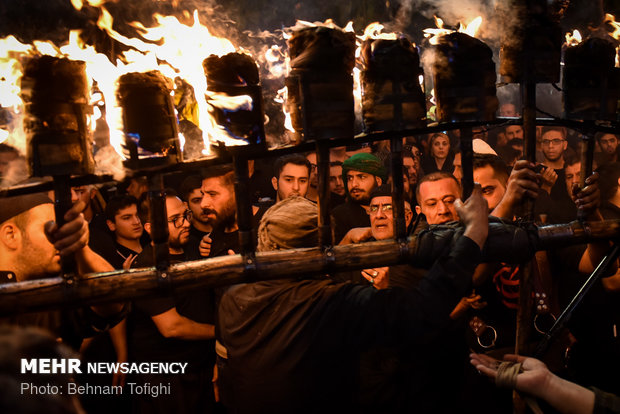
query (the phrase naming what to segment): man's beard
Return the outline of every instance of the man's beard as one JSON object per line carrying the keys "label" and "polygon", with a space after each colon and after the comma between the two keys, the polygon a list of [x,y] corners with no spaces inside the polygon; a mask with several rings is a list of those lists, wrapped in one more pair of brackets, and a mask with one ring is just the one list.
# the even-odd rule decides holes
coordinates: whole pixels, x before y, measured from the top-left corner
{"label": "man's beard", "polygon": [[236,206],[234,202],[230,202],[226,204],[221,212],[214,210],[204,210],[215,215],[215,219],[211,220],[211,223],[214,228],[219,227],[228,228],[233,227],[236,221]]}

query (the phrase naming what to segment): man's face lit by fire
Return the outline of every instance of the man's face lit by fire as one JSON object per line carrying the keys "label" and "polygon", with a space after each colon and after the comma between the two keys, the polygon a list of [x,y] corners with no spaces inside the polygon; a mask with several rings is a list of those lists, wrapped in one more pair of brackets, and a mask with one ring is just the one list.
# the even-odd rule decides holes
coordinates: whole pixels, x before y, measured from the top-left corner
{"label": "man's face lit by fire", "polygon": [[184,216],[187,210],[186,204],[177,197],[166,197],[166,207],[168,223],[169,237],[168,241],[170,249],[181,250],[183,247],[189,240],[190,221],[186,220],[182,220],[180,227],[175,226],[174,221],[178,220],[178,218]]}
{"label": "man's face lit by fire", "polygon": [[458,181],[460,184],[463,176],[462,165],[461,157],[461,153],[457,153],[456,155],[455,153],[453,164],[454,168],[453,173],[454,176]]}
{"label": "man's face lit by fire", "polygon": [[553,162],[559,160],[562,156],[567,147],[567,143],[563,136],[561,132],[553,130],[546,132],[542,137],[542,151],[546,160]]}
{"label": "man's face lit by fire", "polygon": [[352,200],[361,205],[367,205],[370,200],[370,194],[373,189],[382,183],[382,179],[371,174],[359,171],[350,170],[346,172],[347,184],[347,189]]}
{"label": "man's face lit by fire", "polygon": [[507,140],[509,141],[516,138],[520,139],[524,139],[523,129],[521,125],[510,125],[505,128],[505,135]]}
{"label": "man's face lit by fire", "polygon": [[71,200],[73,204],[74,204],[80,201],[84,202],[85,206],[89,206],[92,198],[95,196],[95,191],[88,186],[79,186],[77,187],[71,187]]}
{"label": "man's face lit by fire", "polygon": [[330,191],[344,197],[345,193],[344,182],[342,176],[342,165],[331,165],[330,168],[330,175],[329,179]]}
{"label": "man's face lit by fire", "polygon": [[443,178],[436,181],[426,181],[419,185],[419,201],[420,205],[415,207],[418,214],[423,213],[427,220],[428,224],[442,224],[460,219],[454,205],[455,200],[460,197],[460,189],[455,180],[448,178]]}
{"label": "man's face lit by fire", "polygon": [[203,195],[201,188],[196,188],[191,191],[188,196],[188,207],[192,212],[193,216],[192,220],[200,223],[204,225],[209,225],[209,218],[208,211],[203,210],[201,206]]}
{"label": "man's face lit by fire", "polygon": [[604,134],[599,140],[599,144],[601,148],[602,152],[610,156],[615,154],[618,146],[618,139],[616,135],[610,134]]}
{"label": "man's face lit by fire", "polygon": [[[377,240],[386,240],[394,237],[393,217],[392,200],[392,196],[379,196],[371,199],[369,211],[369,215],[371,224],[371,232],[373,237]],[[405,201],[405,218],[407,227],[410,223],[413,216],[409,203]]]}
{"label": "man's face lit by fire", "polygon": [[110,230],[115,233],[117,240],[121,239],[126,240],[139,240],[143,233],[143,227],[140,219],[138,213],[137,205],[134,204],[118,210],[114,217],[114,221],[107,220],[107,224]]}
{"label": "man's face lit by fire", "polygon": [[293,196],[299,196],[303,197],[308,193],[309,173],[307,166],[290,163],[284,165],[280,173],[279,177],[272,177],[272,184],[277,193],[277,200],[280,201]]}
{"label": "man's face lit by fire", "polygon": [[474,177],[474,181],[481,185],[482,193],[483,196],[487,201],[490,213],[499,203],[505,194],[506,188],[504,184],[500,180],[496,178],[494,170],[491,166],[488,165],[483,167],[475,169],[473,173]]}
{"label": "man's face lit by fire", "polygon": [[417,183],[418,177],[418,168],[419,166],[414,158],[408,156],[403,158],[403,167],[407,170],[409,185],[414,187]]}
{"label": "man's face lit by fire", "polygon": [[565,165],[565,176],[566,188],[568,193],[574,202],[575,198],[572,190],[574,185],[579,185],[580,181],[581,162],[576,163],[571,165]]}
{"label": "man's face lit by fire", "polygon": [[236,201],[233,189],[225,185],[223,177],[213,177],[204,179],[202,183],[202,188],[203,196],[201,204],[201,208],[206,212],[210,224],[215,227],[221,225],[227,227],[235,224],[236,206]]}
{"label": "man's face lit by fire", "polygon": [[15,252],[17,256],[16,262],[20,268],[15,270],[19,280],[25,280],[52,276],[61,271],[60,257],[57,251],[44,234],[44,224],[49,221],[55,218],[53,204],[49,203],[36,206],[29,210],[27,223],[23,230],[17,230],[16,236],[20,238],[20,242]]}

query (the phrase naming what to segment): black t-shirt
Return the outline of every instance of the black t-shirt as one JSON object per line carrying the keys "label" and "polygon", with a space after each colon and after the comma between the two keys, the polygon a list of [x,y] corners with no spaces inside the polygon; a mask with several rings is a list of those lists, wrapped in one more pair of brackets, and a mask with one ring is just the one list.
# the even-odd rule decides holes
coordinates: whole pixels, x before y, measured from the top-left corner
{"label": "black t-shirt", "polygon": [[187,260],[196,260],[204,258],[200,255],[199,246],[204,236],[209,234],[212,232],[204,232],[197,229],[192,225],[190,228],[189,241],[184,247],[186,254]]}
{"label": "black t-shirt", "polygon": [[212,244],[210,253],[208,257],[213,257],[227,255],[229,250],[233,250],[235,253],[239,253],[240,250],[239,245],[239,238],[238,231],[236,230],[232,232],[227,232],[222,228],[216,228],[211,234]]}
{"label": "black t-shirt", "polygon": [[[214,340],[185,340],[173,338],[166,338],[161,334],[151,317],[158,315],[175,308],[179,314],[199,323],[208,323],[213,324],[215,320],[215,299],[212,289],[197,289],[187,293],[165,292],[159,295],[139,300],[133,302],[133,308],[128,318],[128,342],[130,357],[135,361],[157,362],[162,361],[189,362],[188,370],[197,371],[213,364],[215,359],[214,348]],[[152,247],[148,246],[137,258],[138,265],[133,267],[153,266],[153,254]],[[185,259],[185,255],[170,255],[170,263],[177,263]]]}

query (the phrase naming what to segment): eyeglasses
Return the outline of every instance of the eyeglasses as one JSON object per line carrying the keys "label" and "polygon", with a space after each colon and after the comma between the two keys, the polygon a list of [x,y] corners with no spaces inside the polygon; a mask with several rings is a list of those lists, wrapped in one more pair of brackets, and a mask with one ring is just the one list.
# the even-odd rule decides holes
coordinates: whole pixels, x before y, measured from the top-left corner
{"label": "eyeglasses", "polygon": [[191,210],[186,210],[182,215],[174,217],[168,220],[169,223],[173,223],[174,227],[177,228],[181,228],[183,225],[185,220],[186,221],[190,224],[193,217],[193,214]]}
{"label": "eyeglasses", "polygon": [[369,214],[373,215],[378,213],[380,206],[382,212],[385,213],[391,212],[393,208],[391,204],[382,204],[380,205],[370,205],[369,210]]}
{"label": "eyeglasses", "polygon": [[545,146],[552,146],[550,145],[556,146],[560,145],[564,140],[560,139],[544,140],[546,139],[542,140],[542,145]]}

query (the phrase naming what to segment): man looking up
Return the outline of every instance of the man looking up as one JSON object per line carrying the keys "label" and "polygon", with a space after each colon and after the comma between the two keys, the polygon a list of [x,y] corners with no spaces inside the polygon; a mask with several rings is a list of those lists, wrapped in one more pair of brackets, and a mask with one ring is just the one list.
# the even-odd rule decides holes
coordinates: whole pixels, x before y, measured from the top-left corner
{"label": "man looking up", "polygon": [[344,161],[342,168],[347,196],[347,201],[335,208],[332,213],[334,229],[334,239],[335,243],[340,242],[344,236],[351,228],[360,227],[370,227],[370,222],[368,212],[370,197],[372,190],[386,181],[387,175],[384,167],[380,159],[371,154],[365,153],[359,153]]}

